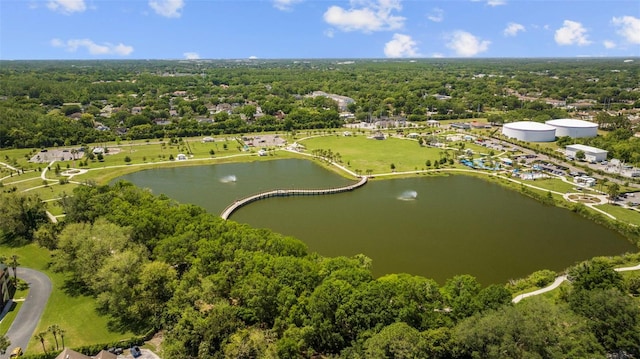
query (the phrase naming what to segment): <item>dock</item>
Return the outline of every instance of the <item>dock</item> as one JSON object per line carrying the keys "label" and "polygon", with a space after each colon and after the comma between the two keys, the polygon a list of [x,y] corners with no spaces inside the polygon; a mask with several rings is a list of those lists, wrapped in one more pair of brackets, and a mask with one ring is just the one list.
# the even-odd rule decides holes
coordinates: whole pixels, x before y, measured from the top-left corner
{"label": "dock", "polygon": [[362,176],[358,182],[347,186],[327,189],[278,189],[267,191],[252,195],[236,201],[230,205],[222,212],[221,217],[222,219],[227,220],[235,210],[245,205],[255,201],[275,197],[304,196],[310,196],[334,194],[351,191],[360,187],[366,184],[368,180],[368,176]]}

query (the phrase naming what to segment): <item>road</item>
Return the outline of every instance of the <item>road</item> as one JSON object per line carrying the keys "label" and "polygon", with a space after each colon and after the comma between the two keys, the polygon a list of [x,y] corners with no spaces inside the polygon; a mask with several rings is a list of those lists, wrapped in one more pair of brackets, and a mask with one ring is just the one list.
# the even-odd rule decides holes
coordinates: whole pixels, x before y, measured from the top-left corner
{"label": "road", "polygon": [[20,310],[8,331],[7,335],[11,342],[11,346],[8,349],[5,354],[0,356],[0,359],[8,358],[14,347],[22,347],[24,351],[32,340],[37,325],[44,310],[52,290],[52,284],[47,275],[33,269],[18,267],[17,276],[29,284],[30,289],[27,298],[23,303]]}

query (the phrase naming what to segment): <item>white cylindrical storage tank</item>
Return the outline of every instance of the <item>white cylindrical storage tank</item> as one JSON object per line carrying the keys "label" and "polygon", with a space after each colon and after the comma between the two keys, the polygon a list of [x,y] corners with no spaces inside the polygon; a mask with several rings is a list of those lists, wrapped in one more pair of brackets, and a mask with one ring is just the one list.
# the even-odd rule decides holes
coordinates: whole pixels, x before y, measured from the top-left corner
{"label": "white cylindrical storage tank", "polygon": [[567,136],[573,138],[596,137],[597,133],[598,125],[592,122],[574,119],[558,119],[546,121],[546,124],[552,126],[556,128],[556,137],[563,137]]}
{"label": "white cylindrical storage tank", "polygon": [[502,134],[508,137],[517,139],[521,141],[532,142],[551,142],[555,140],[556,132],[556,128],[552,126],[537,122],[526,121],[507,123],[503,125]]}

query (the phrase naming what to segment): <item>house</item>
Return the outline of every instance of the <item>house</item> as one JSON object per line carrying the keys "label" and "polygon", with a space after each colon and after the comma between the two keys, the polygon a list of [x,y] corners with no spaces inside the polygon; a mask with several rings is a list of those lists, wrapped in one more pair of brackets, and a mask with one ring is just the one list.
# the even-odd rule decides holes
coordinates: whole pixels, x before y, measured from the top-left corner
{"label": "house", "polygon": [[155,118],[153,121],[154,124],[160,126],[165,126],[171,124],[172,122],[171,120],[163,118]]}
{"label": "house", "polygon": [[116,355],[113,353],[103,350],[97,354],[97,355],[92,358],[97,359],[117,359],[117,355]]}
{"label": "house", "polygon": [[213,137],[204,137],[202,140],[203,143],[213,142],[215,141]]}
{"label": "house", "polygon": [[184,154],[178,154],[176,158],[176,160],[181,161],[187,160],[187,156]]}
{"label": "house", "polygon": [[452,128],[461,129],[469,129],[471,128],[470,124],[466,123],[453,123],[449,126]]}
{"label": "house", "polygon": [[75,351],[67,348],[66,348],[54,359],[113,359],[117,359],[116,355],[107,351],[103,350],[94,356],[91,357]]}
{"label": "house", "polygon": [[91,359],[90,357],[70,349],[66,348],[54,359]]}
{"label": "house", "polygon": [[2,307],[3,308],[6,303],[10,300],[9,287],[10,276],[9,274],[8,267],[4,264],[0,264],[0,311]]}

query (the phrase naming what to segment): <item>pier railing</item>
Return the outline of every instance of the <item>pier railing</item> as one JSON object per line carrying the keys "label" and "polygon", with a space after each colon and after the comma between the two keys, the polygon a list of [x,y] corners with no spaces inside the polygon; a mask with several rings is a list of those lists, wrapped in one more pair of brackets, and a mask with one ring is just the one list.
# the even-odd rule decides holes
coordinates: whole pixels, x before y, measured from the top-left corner
{"label": "pier railing", "polygon": [[224,209],[220,217],[227,220],[235,210],[249,203],[260,200],[273,197],[303,196],[326,195],[351,191],[360,187],[367,183],[368,177],[363,175],[358,182],[347,186],[325,189],[275,189],[255,194],[236,201]]}

